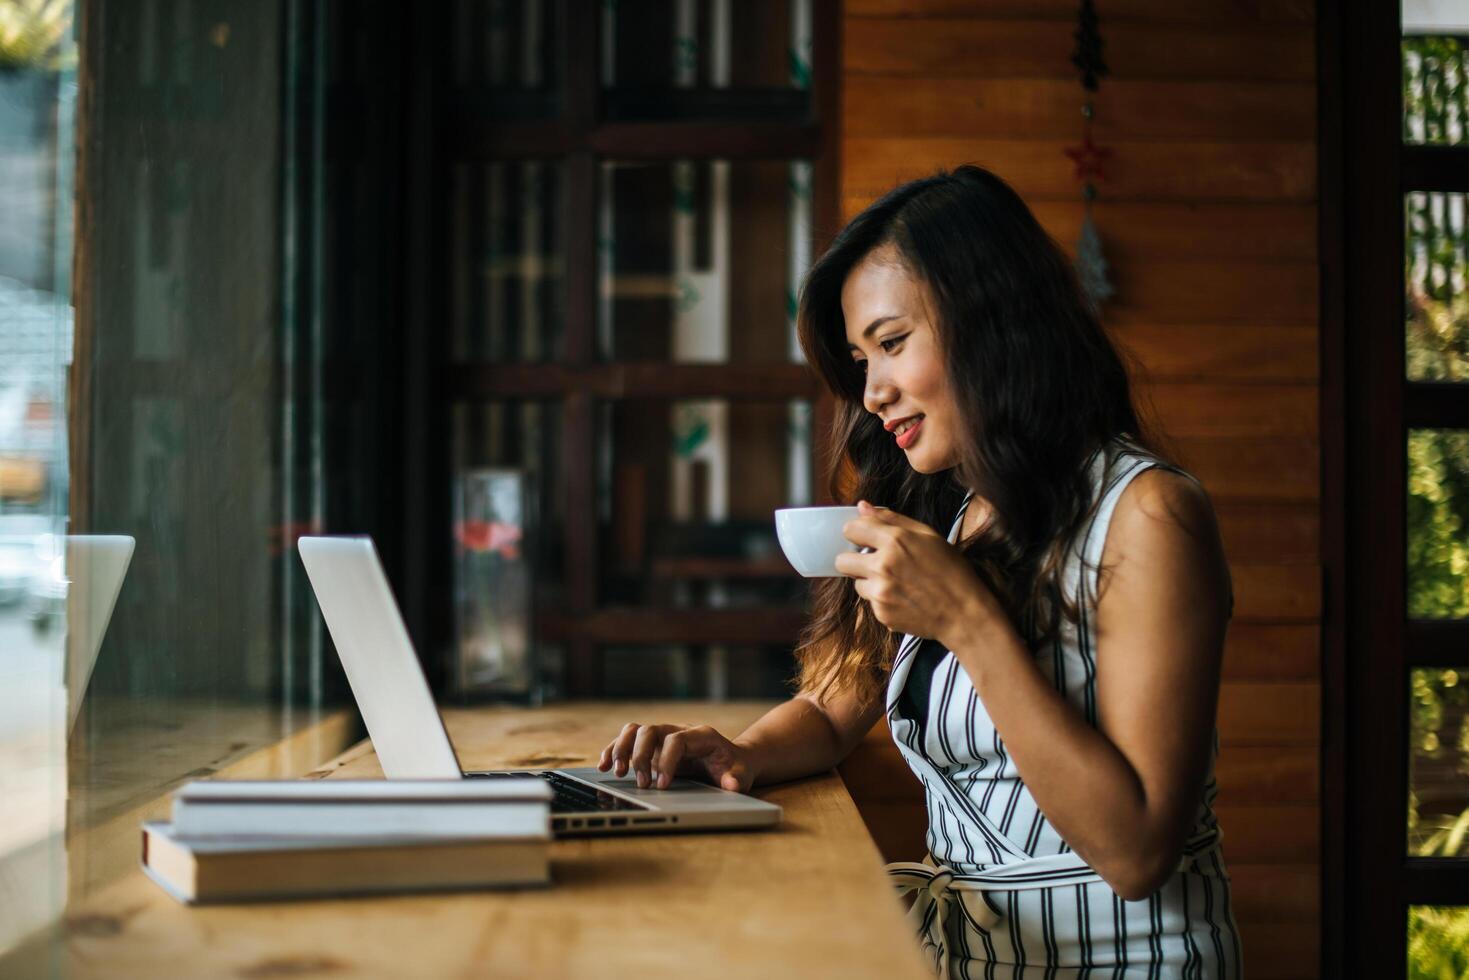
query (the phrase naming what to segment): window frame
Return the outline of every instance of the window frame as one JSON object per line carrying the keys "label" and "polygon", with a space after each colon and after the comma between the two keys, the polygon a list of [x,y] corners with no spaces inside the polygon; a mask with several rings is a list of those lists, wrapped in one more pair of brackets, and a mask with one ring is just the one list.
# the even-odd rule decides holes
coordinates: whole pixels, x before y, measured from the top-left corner
{"label": "window frame", "polygon": [[1322,501],[1325,614],[1323,621],[1323,975],[1404,976],[1407,968],[1407,913],[1409,905],[1469,905],[1469,860],[1410,858],[1406,852],[1409,779],[1409,677],[1413,667],[1463,667],[1469,647],[1469,620],[1417,621],[1407,618],[1406,440],[1410,428],[1469,428],[1469,385],[1406,380],[1403,197],[1413,191],[1469,192],[1469,146],[1406,145],[1402,138],[1402,24],[1399,4],[1370,5],[1360,10],[1318,3],[1320,235],[1322,272]]}

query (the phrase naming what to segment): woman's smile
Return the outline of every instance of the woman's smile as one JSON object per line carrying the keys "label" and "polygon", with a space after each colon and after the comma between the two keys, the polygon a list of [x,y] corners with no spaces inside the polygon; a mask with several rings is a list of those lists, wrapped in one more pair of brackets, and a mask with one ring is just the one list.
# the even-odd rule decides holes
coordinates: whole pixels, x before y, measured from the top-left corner
{"label": "woman's smile", "polygon": [[898,447],[905,450],[912,446],[918,437],[924,416],[920,414],[899,421],[890,431],[894,433]]}

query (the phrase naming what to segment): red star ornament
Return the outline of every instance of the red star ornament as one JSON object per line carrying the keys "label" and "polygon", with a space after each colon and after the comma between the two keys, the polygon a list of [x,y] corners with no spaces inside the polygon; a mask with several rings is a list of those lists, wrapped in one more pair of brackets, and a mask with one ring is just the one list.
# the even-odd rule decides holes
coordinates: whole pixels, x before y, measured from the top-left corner
{"label": "red star ornament", "polygon": [[1083,181],[1094,179],[1105,179],[1103,164],[1112,154],[1111,149],[1096,145],[1092,140],[1091,133],[1087,132],[1081,145],[1067,148],[1064,153],[1075,162],[1075,179]]}

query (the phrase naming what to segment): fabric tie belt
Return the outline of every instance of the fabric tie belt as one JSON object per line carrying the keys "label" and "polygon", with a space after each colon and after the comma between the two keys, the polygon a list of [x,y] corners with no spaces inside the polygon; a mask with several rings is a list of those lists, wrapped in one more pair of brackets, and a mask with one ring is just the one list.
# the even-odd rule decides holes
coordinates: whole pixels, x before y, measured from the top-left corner
{"label": "fabric tie belt", "polygon": [[[1012,891],[1101,882],[1105,879],[1081,862],[1074,852],[994,867],[975,874],[962,874],[949,867],[936,864],[930,854],[923,862],[893,862],[885,867],[901,898],[916,892],[916,896],[906,918],[914,933],[936,954],[939,980],[949,980],[946,921],[956,907],[979,928],[987,932],[1000,923],[1000,916],[983,896],[988,891]],[[1179,873],[1197,862],[1203,873],[1211,874],[1212,863],[1198,861],[1219,847],[1220,836],[1215,830],[1191,840],[1179,862]]]}

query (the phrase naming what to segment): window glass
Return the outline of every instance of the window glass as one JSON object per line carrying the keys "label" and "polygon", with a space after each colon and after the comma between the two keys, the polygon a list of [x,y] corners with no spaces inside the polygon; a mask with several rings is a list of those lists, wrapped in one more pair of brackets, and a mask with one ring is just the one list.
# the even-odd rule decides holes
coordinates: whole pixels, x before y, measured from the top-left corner
{"label": "window glass", "polygon": [[1466,67],[1469,63],[1465,37],[1436,34],[1415,34],[1403,37],[1402,48],[1404,94],[1403,137],[1405,143],[1424,145],[1460,145],[1469,140],[1466,94]]}
{"label": "window glass", "polygon": [[1469,382],[1469,230],[1466,226],[1466,196],[1461,193],[1412,192],[1405,196],[1406,373],[1409,381]]}
{"label": "window glass", "polygon": [[1408,910],[1408,952],[1407,975],[1410,980],[1432,980],[1469,975],[1469,907],[1441,906],[1410,906]]}
{"label": "window glass", "polygon": [[599,650],[602,689],[608,698],[644,699],[777,699],[791,696],[790,681],[794,672],[789,645],[714,645],[680,644],[639,646],[627,645],[604,646]]}
{"label": "window glass", "polygon": [[1409,618],[1432,619],[1469,617],[1469,429],[1422,429],[1409,431],[1407,441],[1407,603]]}
{"label": "window glass", "polygon": [[83,622],[68,631],[67,580],[86,571],[67,567],[68,494],[67,373],[72,357],[71,267],[73,172],[77,82],[72,2],[0,8],[10,19],[0,25],[0,800],[4,800],[0,836],[0,955],[53,921],[65,904],[66,888],[63,846],[67,795],[66,742],[71,713],[66,685],[77,695],[82,666],[67,670],[68,644],[85,631]]}
{"label": "window glass", "polygon": [[685,363],[788,362],[801,360],[794,327],[796,292],[810,260],[811,165],[805,162],[712,160],[645,163],[607,162],[602,167],[599,348],[607,360],[659,360]]}
{"label": "window glass", "polygon": [[812,65],[811,0],[644,0],[603,4],[602,45],[602,81],[605,88],[604,111],[611,119],[706,119],[724,121],[802,120],[808,112]]}
{"label": "window glass", "polygon": [[600,422],[605,451],[598,479],[604,533],[602,599],[607,604],[682,608],[799,605],[807,584],[786,563],[775,536],[773,510],[812,502],[812,406],[806,401],[676,400],[631,399],[604,404]]}
{"label": "window glass", "polygon": [[1462,668],[1421,668],[1410,671],[1410,709],[1408,855],[1415,857],[1469,857],[1469,666]]}
{"label": "window glass", "polygon": [[550,0],[453,0],[450,16],[441,23],[447,29],[451,77],[462,109],[482,118],[521,120],[552,118],[558,113],[561,39],[561,27],[557,13],[562,5]]}
{"label": "window glass", "polygon": [[561,242],[563,166],[549,161],[461,162],[454,166],[451,191],[450,295],[452,356],[458,362],[541,362],[559,359],[564,351],[564,249]]}

